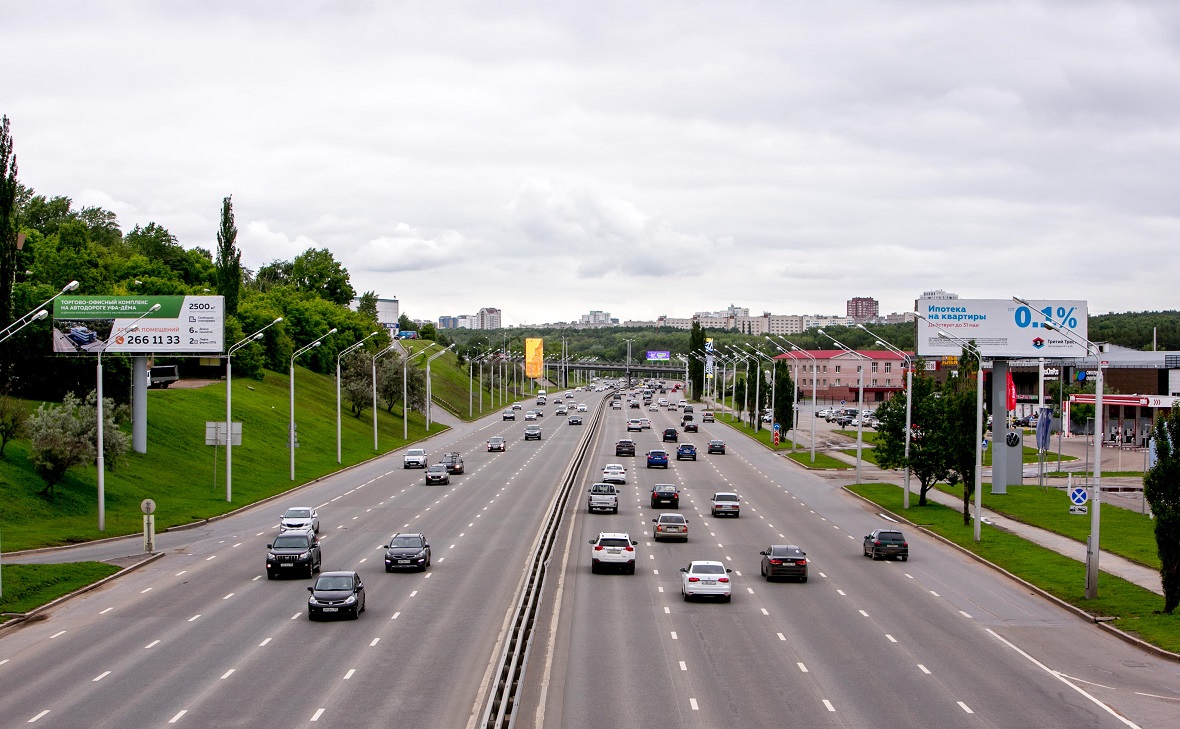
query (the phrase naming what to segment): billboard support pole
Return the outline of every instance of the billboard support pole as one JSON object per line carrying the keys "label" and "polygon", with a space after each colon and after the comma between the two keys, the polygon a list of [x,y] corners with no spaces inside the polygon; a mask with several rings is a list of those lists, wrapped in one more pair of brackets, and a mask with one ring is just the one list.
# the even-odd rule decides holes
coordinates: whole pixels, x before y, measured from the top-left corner
{"label": "billboard support pole", "polygon": [[133,361],[132,394],[132,448],[136,453],[147,454],[147,401],[148,369],[146,356],[134,356]]}

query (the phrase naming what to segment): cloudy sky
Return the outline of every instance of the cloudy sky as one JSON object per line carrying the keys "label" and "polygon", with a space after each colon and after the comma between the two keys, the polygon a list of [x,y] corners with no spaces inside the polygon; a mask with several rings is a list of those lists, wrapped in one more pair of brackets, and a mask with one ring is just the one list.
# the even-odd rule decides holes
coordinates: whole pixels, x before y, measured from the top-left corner
{"label": "cloudy sky", "polygon": [[499,306],[507,325],[571,320],[595,308],[625,320],[684,315],[736,304],[754,312],[842,314],[848,297],[873,296],[884,313],[909,310],[922,290],[941,288],[972,298],[1060,298],[1088,300],[1091,313],[1179,307],[1180,167],[1180,2],[914,0],[803,2],[776,0],[469,2],[324,1],[76,2],[3,2],[1,109],[11,120],[22,182],[43,193],[114,210],[125,230],[155,220],[190,246],[213,248],[222,196],[233,194],[244,265],[252,267],[325,246],[349,269],[355,288],[399,299],[404,313],[426,319]]}

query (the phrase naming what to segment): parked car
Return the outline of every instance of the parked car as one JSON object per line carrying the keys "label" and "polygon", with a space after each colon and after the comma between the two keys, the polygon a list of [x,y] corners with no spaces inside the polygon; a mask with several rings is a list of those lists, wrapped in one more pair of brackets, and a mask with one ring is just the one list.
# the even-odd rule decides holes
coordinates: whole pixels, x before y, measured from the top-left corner
{"label": "parked car", "polygon": [[531,425],[525,427],[524,434],[524,440],[542,440],[542,431],[539,425]]}
{"label": "parked car", "polygon": [[863,548],[863,555],[875,559],[896,557],[904,561],[908,561],[908,542],[900,530],[894,529],[877,529],[864,537]]}
{"label": "parked car", "polygon": [[506,442],[503,437],[495,436],[487,440],[487,451],[490,452],[496,451],[497,452],[503,452],[506,448]]}
{"label": "parked car", "polygon": [[723,516],[732,516],[736,518],[740,517],[740,498],[737,493],[729,492],[716,492],[711,498],[711,504],[710,509],[711,515],[715,517]]}
{"label": "parked car", "polygon": [[320,521],[317,510],[311,507],[290,507],[280,516],[279,529],[280,533],[289,530],[303,530],[310,529],[317,534],[320,530]]}
{"label": "parked car", "polygon": [[725,567],[723,563],[715,561],[693,561],[686,567],[680,569],[682,576],[682,596],[686,601],[693,597],[704,596],[717,596],[725,603],[731,601],[731,584],[728,575],[732,570]]}
{"label": "parked car", "polygon": [[624,439],[620,439],[616,444],[615,453],[616,457],[629,456],[635,456],[636,452],[636,447],[634,441],[628,438]]}
{"label": "parked car", "polygon": [[449,472],[447,466],[441,463],[437,463],[428,467],[425,473],[425,485],[438,484],[449,484]]}
{"label": "parked car", "polygon": [[403,468],[427,468],[428,464],[428,459],[424,449],[416,448],[407,450],[403,459]]}
{"label": "parked car", "polygon": [[610,483],[595,483],[588,490],[589,495],[587,503],[588,514],[597,511],[609,511],[618,514],[618,498],[619,492],[616,486]]}
{"label": "parked car", "polygon": [[761,565],[761,575],[768,581],[776,577],[787,577],[794,578],[802,582],[807,582],[808,572],[808,562],[805,552],[796,545],[772,545],[759,552],[762,556]]}
{"label": "parked car", "polygon": [[308,578],[320,571],[322,556],[318,539],[311,529],[297,531],[291,530],[282,533],[275,537],[272,543],[267,545],[266,570],[268,579],[274,579],[282,575],[298,575],[305,574]]}
{"label": "parked car", "polygon": [[444,455],[441,462],[446,468],[448,472],[453,475],[464,474],[464,462],[462,456],[459,452],[451,452]]}
{"label": "parked car", "polygon": [[654,449],[647,452],[646,457],[646,464],[647,468],[652,468],[657,467],[668,468],[669,462],[668,453],[661,449]]}
{"label": "parked car", "polygon": [[656,524],[653,531],[653,539],[657,541],[664,539],[677,539],[688,542],[688,521],[683,515],[676,513],[662,513],[651,521]]}
{"label": "parked car", "polygon": [[364,585],[359,575],[355,572],[335,571],[321,574],[314,585],[307,588],[311,595],[308,601],[308,620],[316,620],[322,617],[332,617],[338,615],[350,616],[355,620],[366,608]]}
{"label": "parked car", "polygon": [[678,461],[688,459],[697,460],[697,450],[693,444],[685,443],[678,446],[676,454],[676,458]]}
{"label": "parked car", "polygon": [[627,533],[615,533],[603,532],[595,539],[588,540],[593,547],[591,552],[592,560],[592,573],[598,574],[606,566],[616,567],[628,574],[634,574],[637,541],[631,539]]}
{"label": "parked car", "polygon": [[726,445],[723,440],[715,439],[708,441],[707,448],[707,454],[720,454],[724,455],[726,451]]}
{"label": "parked car", "polygon": [[679,508],[679,489],[673,484],[657,484],[652,488],[651,495],[651,501],[650,505],[653,509],[659,506],[665,505],[675,509]]}
{"label": "parked car", "polygon": [[674,428],[667,428],[663,430],[662,441],[665,442],[678,442],[678,431]]}
{"label": "parked car", "polygon": [[391,572],[397,569],[416,569],[424,572],[430,565],[431,559],[431,548],[423,533],[398,533],[393,535],[387,545],[381,545],[386,548],[385,559],[385,572]]}

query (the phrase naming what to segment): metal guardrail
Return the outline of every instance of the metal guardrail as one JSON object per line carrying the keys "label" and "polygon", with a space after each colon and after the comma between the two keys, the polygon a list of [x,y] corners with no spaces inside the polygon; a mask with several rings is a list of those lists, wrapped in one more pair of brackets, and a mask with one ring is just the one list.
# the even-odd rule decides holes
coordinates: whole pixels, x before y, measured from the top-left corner
{"label": "metal guardrail", "polygon": [[536,549],[530,557],[524,585],[512,616],[511,626],[494,674],[492,687],[478,726],[488,729],[511,729],[515,720],[516,697],[524,676],[535,622],[552,549],[577,478],[608,401],[605,397],[596,408],[593,418],[564,473],[559,492],[545,518]]}

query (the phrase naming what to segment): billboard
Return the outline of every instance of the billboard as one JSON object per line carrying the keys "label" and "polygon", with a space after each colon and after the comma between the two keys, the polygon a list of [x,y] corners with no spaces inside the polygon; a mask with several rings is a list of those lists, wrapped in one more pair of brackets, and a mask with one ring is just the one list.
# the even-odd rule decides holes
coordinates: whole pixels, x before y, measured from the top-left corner
{"label": "billboard", "polygon": [[[175,296],[61,296],[54,301],[54,322],[53,351],[59,353],[116,352],[146,354],[220,353],[224,352],[224,300],[223,296],[207,295],[194,296],[179,295]],[[149,311],[154,305],[160,305],[156,311]]]}
{"label": "billboard", "polygon": [[[1088,337],[1087,302],[1075,300],[1031,300],[1031,308],[1013,300],[923,299],[917,302],[917,312],[923,316],[917,320],[917,354],[923,357],[941,357],[961,354],[962,346],[956,341],[940,336],[940,329],[960,340],[973,340],[984,356],[1002,358],[1083,357],[1087,354],[1084,342]],[[1045,327],[1046,315],[1071,336]]]}
{"label": "billboard", "polygon": [[525,376],[531,378],[539,378],[543,376],[544,368],[543,355],[543,339],[539,338],[525,338]]}
{"label": "billboard", "polygon": [[714,351],[713,338],[705,338],[705,346],[706,356],[704,366],[704,371],[706,379],[712,379],[714,371]]}
{"label": "billboard", "polygon": [[646,351],[646,360],[651,361],[670,361],[670,351]]}

